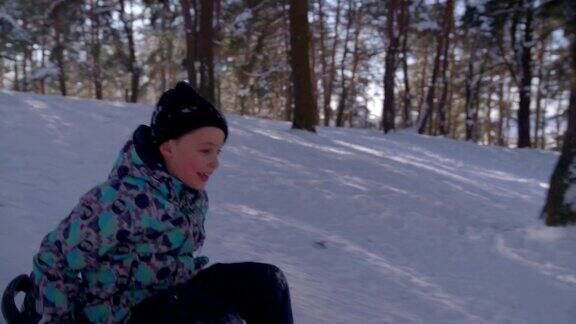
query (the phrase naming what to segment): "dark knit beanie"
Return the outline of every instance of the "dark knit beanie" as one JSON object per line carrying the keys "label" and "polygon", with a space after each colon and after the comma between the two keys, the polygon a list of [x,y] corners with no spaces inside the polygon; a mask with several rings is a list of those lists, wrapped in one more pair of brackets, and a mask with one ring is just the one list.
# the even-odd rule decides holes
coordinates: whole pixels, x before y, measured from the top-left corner
{"label": "dark knit beanie", "polygon": [[186,81],[179,81],[174,89],[169,89],[162,94],[153,113],[150,126],[152,130],[152,136],[156,145],[159,145],[168,140],[172,139],[176,139],[189,132],[196,129],[209,126],[221,129],[224,133],[226,142],[228,135],[228,130],[227,123],[223,115],[216,107],[203,97]]}

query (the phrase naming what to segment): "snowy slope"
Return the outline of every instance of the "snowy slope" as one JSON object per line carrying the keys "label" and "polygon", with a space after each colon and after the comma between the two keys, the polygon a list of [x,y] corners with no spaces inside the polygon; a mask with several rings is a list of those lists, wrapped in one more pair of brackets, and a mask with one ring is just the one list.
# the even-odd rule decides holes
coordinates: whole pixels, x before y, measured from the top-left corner
{"label": "snowy slope", "polygon": [[[208,187],[211,203],[207,225],[207,242],[202,252],[216,262],[251,260],[274,263],[285,270],[291,287],[296,323],[576,323],[576,229],[545,228],[537,218],[545,197],[547,182],[557,156],[553,153],[531,150],[510,150],[400,132],[384,136],[379,131],[319,128],[318,135],[290,130],[290,124],[229,115],[231,137],[221,156],[221,167]],[[3,289],[11,277],[30,270],[31,259],[43,236],[67,214],[82,193],[106,177],[116,154],[136,126],[148,120],[152,107],[148,106],[75,99],[1,91],[0,99],[0,285]]]}

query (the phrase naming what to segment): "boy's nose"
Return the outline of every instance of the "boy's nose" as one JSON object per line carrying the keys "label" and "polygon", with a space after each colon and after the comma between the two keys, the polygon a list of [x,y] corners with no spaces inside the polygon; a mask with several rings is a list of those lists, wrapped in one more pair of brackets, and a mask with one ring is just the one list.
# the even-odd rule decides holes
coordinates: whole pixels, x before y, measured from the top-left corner
{"label": "boy's nose", "polygon": [[219,164],[219,160],[220,159],[216,158],[210,163],[210,167],[211,167],[213,171],[218,168]]}

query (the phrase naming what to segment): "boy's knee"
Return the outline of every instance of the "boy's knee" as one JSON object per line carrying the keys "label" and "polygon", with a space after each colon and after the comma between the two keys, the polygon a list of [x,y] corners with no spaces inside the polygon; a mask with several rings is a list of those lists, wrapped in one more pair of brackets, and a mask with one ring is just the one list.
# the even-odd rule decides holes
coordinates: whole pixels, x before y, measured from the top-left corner
{"label": "boy's knee", "polygon": [[272,273],[276,281],[281,288],[286,289],[287,287],[288,286],[286,277],[283,271],[276,266],[272,265],[270,266],[271,268],[270,273]]}
{"label": "boy's knee", "polygon": [[258,265],[261,269],[261,270],[265,275],[264,277],[268,279],[267,281],[270,286],[275,287],[282,290],[286,290],[288,286],[286,277],[283,271],[275,265],[262,263],[258,263]]}

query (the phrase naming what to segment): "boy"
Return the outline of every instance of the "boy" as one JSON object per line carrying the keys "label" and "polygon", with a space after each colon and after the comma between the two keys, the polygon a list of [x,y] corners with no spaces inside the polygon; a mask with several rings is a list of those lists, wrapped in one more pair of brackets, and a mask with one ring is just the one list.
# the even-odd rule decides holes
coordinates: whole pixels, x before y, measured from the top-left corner
{"label": "boy", "polygon": [[218,155],[228,136],[228,128],[224,116],[210,103],[203,98],[186,82],[182,81],[162,95],[153,114],[150,126],[139,126],[122,150],[107,180],[86,193],[67,218],[45,237],[33,262],[33,275],[35,308],[42,323],[88,322],[101,323],[196,323],[293,323],[288,286],[283,273],[275,266],[256,263],[219,264],[204,268],[208,261],[206,256],[195,257],[193,253],[202,246],[205,238],[204,221],[208,206],[208,200],[204,188],[211,175],[218,168]]}

